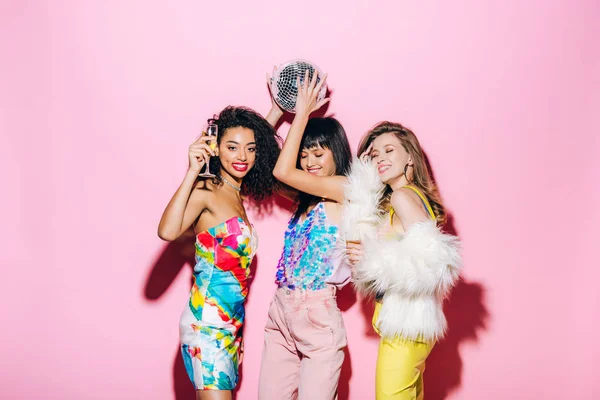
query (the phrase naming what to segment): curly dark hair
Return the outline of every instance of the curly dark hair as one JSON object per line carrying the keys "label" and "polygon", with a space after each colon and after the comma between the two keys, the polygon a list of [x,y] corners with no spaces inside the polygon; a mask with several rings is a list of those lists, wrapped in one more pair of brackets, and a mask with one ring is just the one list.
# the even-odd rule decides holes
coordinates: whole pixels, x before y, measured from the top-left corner
{"label": "curly dark hair", "polygon": [[[256,201],[260,201],[270,196],[277,190],[278,184],[272,173],[279,155],[281,139],[273,127],[259,114],[250,108],[235,106],[227,106],[214,120],[218,127],[217,142],[220,146],[221,139],[228,128],[242,127],[250,129],[254,132],[256,147],[256,156],[255,163],[243,180],[241,193],[250,197]],[[219,157],[211,157],[209,164],[210,172],[216,176],[215,183],[222,184],[221,171],[221,165]]]}

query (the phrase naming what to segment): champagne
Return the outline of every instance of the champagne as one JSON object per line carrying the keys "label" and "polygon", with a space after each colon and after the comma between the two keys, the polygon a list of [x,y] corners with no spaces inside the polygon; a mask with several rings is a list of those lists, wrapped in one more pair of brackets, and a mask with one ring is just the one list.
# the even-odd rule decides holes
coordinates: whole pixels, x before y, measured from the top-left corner
{"label": "champagne", "polygon": [[[202,136],[206,136],[210,137],[210,140],[207,140],[206,143],[213,151],[216,149],[217,143],[218,126],[216,123],[215,119],[209,119],[202,132]],[[214,175],[210,173],[208,162],[205,168],[205,172],[199,174],[200,177],[214,177]]]}

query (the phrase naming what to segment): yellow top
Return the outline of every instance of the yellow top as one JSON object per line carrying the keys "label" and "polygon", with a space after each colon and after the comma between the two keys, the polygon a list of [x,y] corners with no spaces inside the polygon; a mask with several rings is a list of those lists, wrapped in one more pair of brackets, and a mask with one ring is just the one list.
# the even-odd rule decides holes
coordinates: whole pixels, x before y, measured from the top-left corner
{"label": "yellow top", "polygon": [[[434,212],[427,198],[420,190],[413,186],[407,185],[406,184],[405,188],[408,188],[412,190],[419,196],[432,220],[436,221],[436,217]],[[391,206],[390,209],[390,225],[392,225],[393,215],[395,214],[395,210]]]}

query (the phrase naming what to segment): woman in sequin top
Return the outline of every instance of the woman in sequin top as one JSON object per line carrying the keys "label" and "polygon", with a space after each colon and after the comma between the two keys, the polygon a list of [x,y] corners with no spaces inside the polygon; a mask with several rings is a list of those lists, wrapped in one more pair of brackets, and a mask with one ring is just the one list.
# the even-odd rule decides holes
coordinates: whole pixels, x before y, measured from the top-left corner
{"label": "woman in sequin top", "polygon": [[289,223],[284,240],[284,247],[276,274],[277,289],[269,308],[259,382],[259,400],[275,399],[326,400],[337,398],[337,388],[347,340],[341,313],[336,302],[336,290],[350,279],[349,266],[345,277],[342,272],[346,266],[338,261],[336,247],[338,241],[341,205],[344,199],[344,187],[351,160],[351,150],[343,127],[334,118],[317,118],[309,119],[309,115],[330,100],[326,99],[319,102],[316,97],[327,76],[316,83],[316,74],[310,78],[307,72],[302,83],[298,82],[299,91],[296,106],[296,114],[273,173],[277,179],[297,191],[297,208]]}

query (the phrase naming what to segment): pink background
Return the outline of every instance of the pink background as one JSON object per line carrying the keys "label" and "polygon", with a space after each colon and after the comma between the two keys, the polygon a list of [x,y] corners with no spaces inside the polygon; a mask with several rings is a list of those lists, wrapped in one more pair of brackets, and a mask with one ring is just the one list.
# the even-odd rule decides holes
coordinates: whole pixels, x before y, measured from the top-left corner
{"label": "pink background", "polygon": [[[201,121],[229,104],[247,105],[265,113],[270,105],[263,76],[276,63],[299,57],[312,60],[327,71],[333,94],[329,110],[346,126],[354,149],[361,135],[380,119],[400,121],[416,131],[430,159],[457,233],[464,240],[465,273],[448,306],[451,333],[432,353],[426,375],[427,399],[591,399],[600,398],[598,329],[600,325],[597,248],[599,216],[600,134],[600,4],[596,0],[420,2],[327,1],[314,3],[203,1],[2,1],[0,4],[0,181],[2,186],[0,243],[2,322],[0,346],[0,397],[8,399],[193,399],[177,353],[178,319],[187,298],[191,273],[182,243],[166,245],[155,234],[161,212],[185,173],[187,147],[199,132]],[[246,353],[239,399],[255,399],[264,323],[288,212],[275,204],[270,214],[252,216],[262,238],[248,305]],[[370,311],[347,290],[340,299],[348,331],[350,356],[341,385],[341,399],[368,399],[372,397],[377,340],[368,333]]]}

